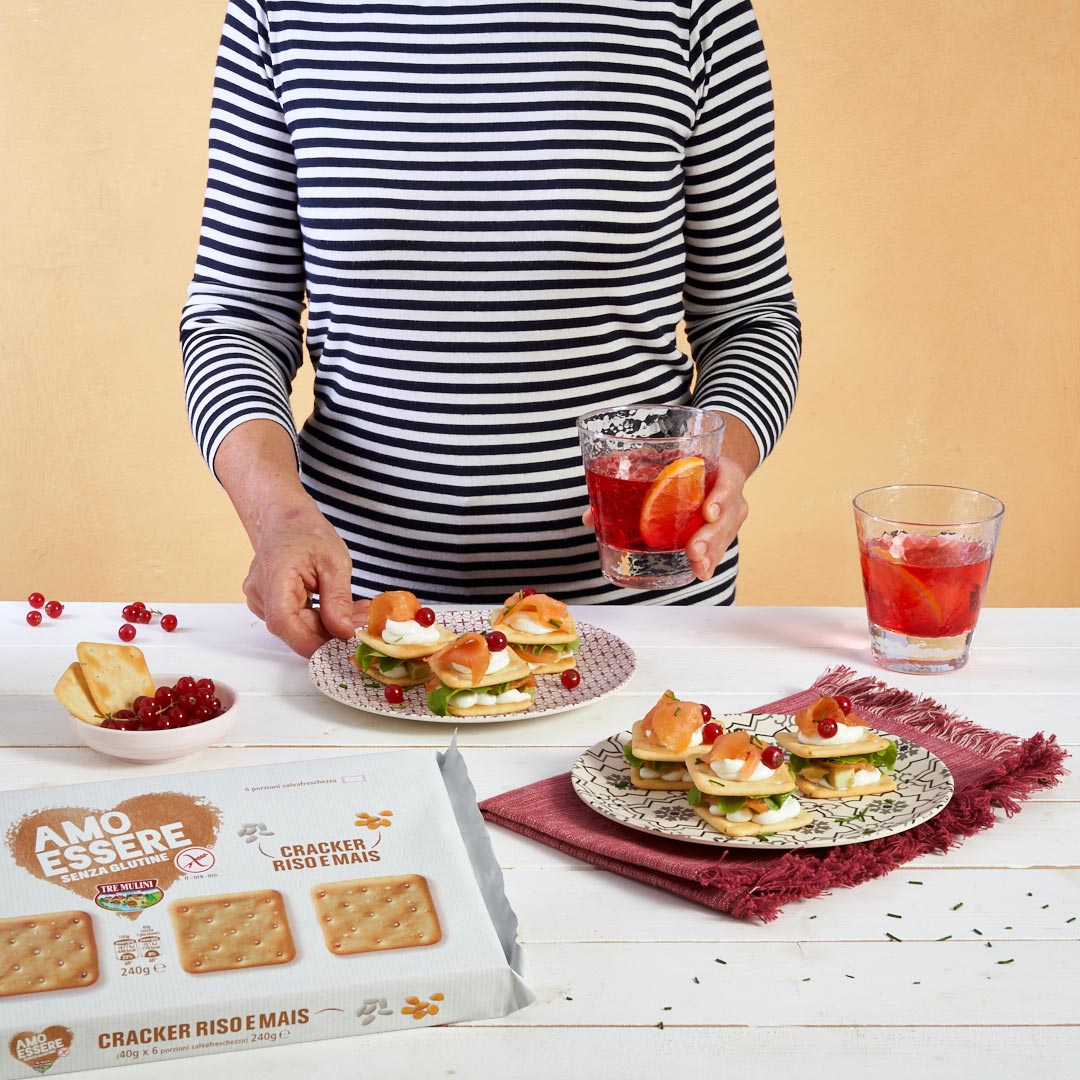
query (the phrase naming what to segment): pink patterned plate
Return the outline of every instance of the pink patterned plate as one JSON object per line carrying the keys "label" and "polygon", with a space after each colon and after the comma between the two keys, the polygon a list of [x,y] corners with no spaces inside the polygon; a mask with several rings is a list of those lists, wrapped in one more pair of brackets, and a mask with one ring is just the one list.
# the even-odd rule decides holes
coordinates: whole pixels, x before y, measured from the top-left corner
{"label": "pink patterned plate", "polygon": [[[577,623],[581,646],[577,656],[577,667],[581,674],[581,683],[572,690],[565,688],[557,674],[537,676],[535,704],[527,710],[484,717],[440,716],[428,710],[424,686],[405,688],[403,705],[394,707],[385,701],[383,684],[361,675],[352,659],[356,647],[348,642],[335,639],[320,648],[309,660],[309,673],[316,688],[333,699],[351,707],[380,715],[438,723],[492,723],[532,718],[571,711],[611,695],[628,682],[636,667],[635,655],[629,645],[619,637],[599,627]],[[437,611],[438,622],[457,633],[487,630],[489,609]]]}

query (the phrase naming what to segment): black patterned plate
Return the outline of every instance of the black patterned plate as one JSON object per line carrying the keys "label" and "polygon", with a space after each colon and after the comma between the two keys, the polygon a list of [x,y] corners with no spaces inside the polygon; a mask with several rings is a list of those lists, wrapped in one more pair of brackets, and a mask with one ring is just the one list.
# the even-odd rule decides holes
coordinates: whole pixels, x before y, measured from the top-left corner
{"label": "black patterned plate", "polygon": [[[315,652],[309,662],[309,673],[313,683],[324,694],[351,707],[381,715],[425,721],[457,724],[506,722],[566,712],[605,698],[625,685],[634,673],[636,661],[632,648],[619,637],[595,626],[577,623],[581,645],[577,655],[577,667],[581,676],[580,684],[572,689],[565,689],[558,674],[538,676],[534,706],[526,710],[489,716],[440,716],[428,710],[424,685],[404,689],[404,704],[396,707],[386,703],[383,684],[361,674],[352,659],[356,645],[334,638]],[[438,610],[437,621],[456,633],[488,630],[488,610]]]}
{"label": "black patterned plate", "polygon": [[[630,732],[623,732],[591,747],[576,761],[571,774],[575,793],[594,811],[629,828],[687,842],[728,847],[793,849],[836,846],[863,842],[906,831],[936,816],[948,803],[955,789],[952,774],[942,761],[927,750],[904,739],[896,739],[898,753],[894,775],[898,790],[886,794],[845,799],[813,800],[801,795],[800,802],[814,820],[801,830],[762,837],[730,837],[710,828],[689,806],[682,792],[646,791],[631,786],[623,748],[630,739]],[[727,727],[741,727],[768,739],[793,725],[790,715],[754,713],[715,717]]]}

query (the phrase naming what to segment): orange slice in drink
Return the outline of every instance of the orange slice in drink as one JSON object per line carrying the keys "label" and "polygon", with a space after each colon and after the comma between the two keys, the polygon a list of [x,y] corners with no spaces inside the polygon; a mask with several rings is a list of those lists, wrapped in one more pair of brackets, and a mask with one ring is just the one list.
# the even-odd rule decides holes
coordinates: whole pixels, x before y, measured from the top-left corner
{"label": "orange slice in drink", "polygon": [[684,545],[688,524],[695,521],[700,522],[700,509],[705,497],[706,467],[702,457],[682,457],[667,465],[658,475],[650,487],[642,504],[639,527],[642,538],[649,547],[659,550],[673,550]]}

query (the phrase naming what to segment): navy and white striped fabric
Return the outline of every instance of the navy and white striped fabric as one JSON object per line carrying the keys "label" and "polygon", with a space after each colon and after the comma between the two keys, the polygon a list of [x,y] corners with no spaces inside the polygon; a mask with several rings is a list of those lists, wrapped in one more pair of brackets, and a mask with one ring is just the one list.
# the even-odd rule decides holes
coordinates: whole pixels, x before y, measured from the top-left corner
{"label": "navy and white striped fabric", "polygon": [[[307,294],[307,348],[316,370],[315,405],[296,441],[303,481],[353,551],[356,595],[406,587],[431,602],[496,602],[526,583],[574,603],[730,603],[734,593],[736,545],[711,581],[666,593],[617,589],[600,578],[594,538],[579,522],[586,498],[574,418],[598,406],[639,401],[697,404],[730,412],[749,424],[764,458],[784,428],[796,391],[800,330],[786,264],[774,179],[772,94],[754,11],[746,0],[357,0],[232,0],[227,12],[214,85],[208,183],[197,265],[180,327],[192,429],[209,463],[227,432],[249,418],[271,418],[296,434],[287,394],[302,357],[301,314]],[[692,363],[675,345],[675,327],[684,314],[699,374],[692,396]]]}

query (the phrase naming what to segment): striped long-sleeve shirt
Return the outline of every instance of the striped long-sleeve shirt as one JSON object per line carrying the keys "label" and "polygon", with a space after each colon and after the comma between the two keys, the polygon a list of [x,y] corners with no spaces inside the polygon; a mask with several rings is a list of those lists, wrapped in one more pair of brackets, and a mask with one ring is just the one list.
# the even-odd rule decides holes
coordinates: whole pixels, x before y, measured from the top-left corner
{"label": "striped long-sleeve shirt", "polygon": [[[637,401],[685,403],[728,411],[749,425],[764,459],[785,426],[796,391],[800,330],[787,269],[774,177],[772,93],[767,65],[753,10],[746,0],[231,0],[217,62],[211,120],[209,176],[197,263],[180,327],[192,431],[209,463],[227,432],[248,419],[272,418],[294,435],[303,482],[352,550],[356,595],[404,587],[433,602],[496,602],[526,583],[569,602],[731,603],[738,548],[734,544],[711,581],[664,593],[618,589],[600,577],[594,537],[580,522],[587,499],[574,419],[593,408]],[[313,410],[297,435],[288,395],[303,355],[305,297],[307,350],[316,372]],[[675,326],[684,316],[697,370],[676,345]]]}

